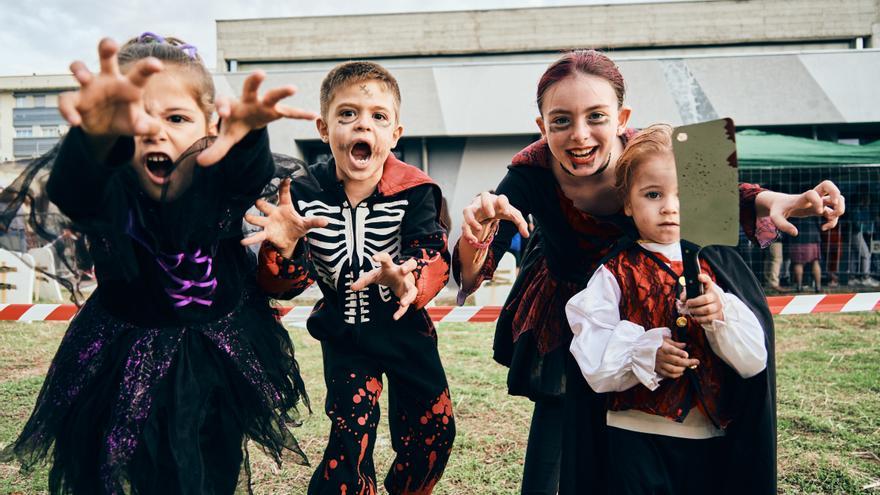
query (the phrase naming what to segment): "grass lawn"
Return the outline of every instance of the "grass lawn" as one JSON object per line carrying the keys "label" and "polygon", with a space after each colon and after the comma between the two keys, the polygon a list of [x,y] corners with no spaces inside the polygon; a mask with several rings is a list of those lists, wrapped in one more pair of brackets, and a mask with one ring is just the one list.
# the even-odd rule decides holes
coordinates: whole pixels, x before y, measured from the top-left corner
{"label": "grass lawn", "polygon": [[[779,442],[779,493],[880,493],[880,313],[779,317],[777,323]],[[458,433],[453,454],[436,494],[512,494],[517,492],[531,411],[530,401],[505,394],[506,370],[491,361],[492,324],[443,324],[440,328],[440,345],[454,401]],[[66,325],[50,323],[19,324],[0,321],[0,446],[10,443],[29,414],[45,372]],[[329,423],[323,413],[324,386],[322,376],[320,345],[303,330],[292,329],[298,356],[315,411],[295,433],[314,465],[320,460]],[[256,492],[262,494],[304,494],[311,470],[287,462],[280,471],[254,448],[252,459]],[[13,493],[34,494],[46,491],[45,467],[23,477],[15,465],[0,465],[0,494]],[[381,425],[376,448],[376,463],[380,481],[392,458],[387,423]]]}

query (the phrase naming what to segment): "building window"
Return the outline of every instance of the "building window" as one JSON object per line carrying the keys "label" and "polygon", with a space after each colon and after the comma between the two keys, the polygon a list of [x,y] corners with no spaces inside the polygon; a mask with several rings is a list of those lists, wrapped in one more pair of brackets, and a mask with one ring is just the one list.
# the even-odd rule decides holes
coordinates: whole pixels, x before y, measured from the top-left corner
{"label": "building window", "polygon": [[22,137],[32,137],[33,135],[32,128],[30,127],[15,127],[15,137],[19,138]]}
{"label": "building window", "polygon": [[26,106],[26,96],[22,95],[16,95],[15,98],[15,107],[17,108],[21,108]]}
{"label": "building window", "polygon": [[42,126],[41,130],[42,132],[42,137],[56,137],[60,136],[60,131],[59,126]]}
{"label": "building window", "polygon": [[44,95],[36,95],[33,97],[34,101],[34,107],[39,108],[45,107],[46,105],[46,96]]}

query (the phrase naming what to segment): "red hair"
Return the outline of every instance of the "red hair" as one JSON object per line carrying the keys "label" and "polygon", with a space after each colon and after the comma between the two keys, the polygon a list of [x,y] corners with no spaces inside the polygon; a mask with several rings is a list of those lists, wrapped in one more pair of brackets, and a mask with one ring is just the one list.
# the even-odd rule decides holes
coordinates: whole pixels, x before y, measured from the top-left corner
{"label": "red hair", "polygon": [[542,104],[545,93],[552,86],[566,77],[580,73],[599,77],[607,81],[613,88],[616,94],[619,106],[623,105],[625,90],[624,80],[616,64],[604,54],[595,50],[574,50],[566,53],[547,68],[539,81],[537,91],[537,104],[540,112],[542,109]]}
{"label": "red hair", "polygon": [[638,132],[627,144],[623,152],[617,160],[615,171],[615,187],[620,198],[626,202],[638,168],[645,160],[658,155],[673,155],[673,146],[672,139],[673,127],[667,124],[654,124]]}

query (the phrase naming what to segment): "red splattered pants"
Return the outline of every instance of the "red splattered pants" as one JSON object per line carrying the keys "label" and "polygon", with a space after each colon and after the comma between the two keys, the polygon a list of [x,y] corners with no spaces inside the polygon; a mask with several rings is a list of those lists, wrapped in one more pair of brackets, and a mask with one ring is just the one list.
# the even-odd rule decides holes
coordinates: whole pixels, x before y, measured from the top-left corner
{"label": "red splattered pants", "polygon": [[322,342],[325,381],[327,389],[325,411],[333,424],[323,458],[312,477],[308,494],[372,495],[377,493],[375,469],[372,457],[380,415],[378,400],[383,390],[382,374],[387,377],[390,431],[392,447],[397,454],[383,484],[390,494],[430,494],[445,469],[455,435],[455,426],[447,382],[437,349],[435,333],[428,334],[394,325],[387,330],[371,329],[369,337],[365,335],[356,343]]}

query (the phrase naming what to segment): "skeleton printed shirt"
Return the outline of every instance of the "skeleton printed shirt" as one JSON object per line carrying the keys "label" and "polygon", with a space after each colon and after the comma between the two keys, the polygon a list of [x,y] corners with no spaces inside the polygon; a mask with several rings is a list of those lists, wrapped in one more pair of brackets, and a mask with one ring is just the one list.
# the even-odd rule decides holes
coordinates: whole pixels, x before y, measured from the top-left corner
{"label": "skeleton printed shirt", "polygon": [[447,283],[449,256],[446,244],[446,232],[438,219],[441,200],[439,187],[423,172],[398,160],[391,154],[384,164],[383,175],[375,192],[356,206],[349,203],[342,183],[336,177],[334,160],[295,169],[292,175],[291,194],[294,207],[303,217],[323,217],[329,220],[327,227],[314,229],[299,243],[290,259],[283,258],[269,243],[262,245],[257,279],[264,290],[280,298],[294,298],[316,280],[323,294],[307,323],[310,334],[321,340],[353,333],[358,335],[371,325],[386,325],[394,322],[392,316],[398,307],[398,300],[389,287],[374,284],[361,291],[352,291],[350,287],[358,278],[378,266],[372,256],[385,251],[399,264],[412,258],[419,262],[414,274],[419,296],[399,322],[404,325],[415,326],[426,332],[433,333],[433,326],[423,306]]}

